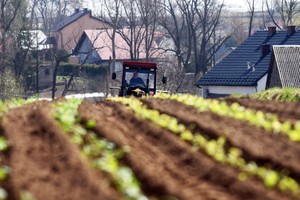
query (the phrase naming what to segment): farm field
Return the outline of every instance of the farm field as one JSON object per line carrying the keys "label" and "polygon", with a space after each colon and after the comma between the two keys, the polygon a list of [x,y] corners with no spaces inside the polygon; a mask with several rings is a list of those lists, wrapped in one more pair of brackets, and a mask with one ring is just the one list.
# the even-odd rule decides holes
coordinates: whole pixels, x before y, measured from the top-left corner
{"label": "farm field", "polygon": [[142,98],[113,98],[93,103],[76,99],[60,99],[53,101],[43,101],[28,103],[22,101],[4,102],[0,105],[0,199],[44,200],[65,199],[79,200],[84,199],[102,199],[177,200],[248,199],[254,200],[283,199],[300,199],[300,110],[299,103],[270,100],[260,100],[248,97],[230,97],[216,100],[204,99],[195,96],[183,95],[160,95],[156,97]]}

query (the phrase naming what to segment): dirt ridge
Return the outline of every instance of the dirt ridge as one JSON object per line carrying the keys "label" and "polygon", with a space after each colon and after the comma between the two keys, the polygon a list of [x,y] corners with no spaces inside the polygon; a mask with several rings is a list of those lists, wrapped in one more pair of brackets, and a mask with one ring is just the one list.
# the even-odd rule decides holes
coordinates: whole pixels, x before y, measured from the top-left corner
{"label": "dirt ridge", "polygon": [[47,199],[48,200],[54,200],[58,199],[62,200],[97,199],[119,199],[117,193],[104,184],[105,180],[101,181],[101,177],[98,176],[99,179],[95,179],[95,175],[89,167],[87,161],[80,156],[79,149],[69,141],[70,140],[49,114],[49,104],[44,103],[26,106],[12,110],[4,117],[2,124],[3,133],[9,142],[9,151],[6,155],[8,161],[7,165],[13,169],[10,173],[8,178],[7,189],[9,193],[8,199],[18,199],[23,192],[28,192],[37,200]]}
{"label": "dirt ridge", "polygon": [[[284,195],[272,190],[267,190],[260,184],[254,180],[249,180],[242,182],[237,179],[239,172],[230,167],[217,165],[213,160],[207,157],[203,152],[191,153],[192,149],[190,145],[180,140],[173,134],[161,128],[159,128],[148,121],[137,119],[126,107],[114,102],[102,102],[95,106],[84,104],[79,110],[80,115],[84,120],[91,119],[96,119],[97,125],[94,131],[108,138],[119,145],[135,145],[134,139],[140,142],[144,145],[135,146],[136,150],[132,152],[134,156],[141,152],[145,155],[149,156],[149,147],[156,148],[159,153],[153,159],[151,164],[156,163],[157,171],[162,170],[163,174],[159,176],[163,177],[170,172],[170,168],[173,164],[171,160],[163,160],[169,157],[175,159],[176,165],[180,172],[175,172],[183,175],[177,175],[172,179],[173,184],[176,184],[177,177],[185,177],[189,180],[196,179],[197,184],[206,183],[209,190],[203,191],[203,195],[214,190],[223,191],[232,196],[228,199],[278,199],[279,195],[284,200]],[[185,192],[185,186],[189,185],[181,179],[176,188],[180,187],[181,189],[178,195],[178,188],[174,192],[171,187],[165,189],[169,194],[177,196],[180,199],[199,199],[199,194],[195,193],[198,189],[194,188],[193,193],[189,196],[179,196],[181,192]],[[150,171],[144,168],[151,163],[145,163],[138,167],[133,167],[137,173],[143,173]],[[132,167],[143,162],[142,158],[137,159],[133,156],[129,158],[129,162]],[[139,177],[143,182],[154,177],[148,177],[141,176]],[[113,134],[110,129],[114,125],[114,130],[118,135]],[[152,139],[156,139],[156,143],[147,143]],[[162,155],[167,155],[164,159],[160,160]],[[114,120],[118,121],[118,125],[114,124]],[[106,131],[103,127],[105,123],[107,127]],[[175,140],[166,140],[171,137]],[[203,199],[209,199],[206,195]],[[111,126],[106,124],[111,122]],[[165,145],[167,150],[163,150]],[[162,161],[164,163],[158,163]],[[223,194],[224,199],[226,199]]]}
{"label": "dirt ridge", "polygon": [[[185,200],[241,200],[239,199],[254,200],[300,199],[275,189],[266,189],[260,180],[253,178],[242,181],[238,178],[240,171],[230,166],[218,163],[207,155],[202,150],[193,148],[191,144],[179,139],[177,135],[154,124],[147,120],[136,117],[130,108],[120,103],[104,100],[96,104],[85,100],[78,109],[83,127],[90,118],[96,120],[96,126],[92,129],[99,137],[103,137],[121,147],[125,147],[130,150],[121,161],[129,166],[136,175],[145,194],[152,200],[172,199]],[[64,133],[51,114],[51,107],[56,101],[47,102],[45,101],[31,104],[10,110],[0,121],[0,134],[7,139],[9,147],[7,152],[0,152],[0,165],[8,165],[12,169],[6,181],[0,181],[0,185],[9,193],[8,200],[18,200],[22,192],[27,191],[37,200],[54,200],[111,199],[122,200],[124,199],[113,186],[106,173],[92,168],[88,160],[81,155],[79,147],[71,142],[68,134]],[[224,135],[231,144],[241,148],[246,157],[278,169],[287,168],[293,176],[299,179],[300,157],[299,144],[289,141],[287,137],[267,133],[262,129],[252,126],[247,123],[207,112],[199,114],[194,108],[175,101],[151,99],[141,100],[149,107],[173,116],[186,125],[195,124],[194,132],[200,131],[214,138]],[[285,120],[293,113],[287,112]],[[252,107],[249,101],[247,106]]]}
{"label": "dirt ridge", "polygon": [[232,118],[221,117],[215,114],[208,112],[199,113],[194,107],[185,105],[174,100],[148,99],[144,99],[143,101],[149,108],[159,110],[159,111],[176,117],[181,123],[188,124],[192,123],[196,125],[195,131],[198,131],[213,138],[217,138],[225,134],[228,142],[232,145],[242,149],[245,159],[249,161],[254,160],[261,165],[271,166],[275,169],[280,171],[284,169],[289,171],[291,176],[300,182],[300,145],[291,141],[285,136],[277,135],[273,134],[249,124],[249,123],[236,120]]}

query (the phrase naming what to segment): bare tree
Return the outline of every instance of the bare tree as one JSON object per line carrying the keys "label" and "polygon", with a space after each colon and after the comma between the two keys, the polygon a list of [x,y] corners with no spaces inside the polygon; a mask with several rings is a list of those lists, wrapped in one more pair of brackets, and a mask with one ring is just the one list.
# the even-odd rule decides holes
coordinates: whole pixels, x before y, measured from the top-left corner
{"label": "bare tree", "polygon": [[147,62],[151,57],[151,52],[153,52],[153,45],[155,37],[155,34],[157,26],[157,22],[158,4],[158,0],[138,0],[138,9],[141,16],[141,26],[144,27],[143,36],[142,38],[144,39],[146,60]]}
{"label": "bare tree", "polygon": [[144,54],[145,60],[150,60],[153,56],[154,50],[153,45],[154,47],[155,34],[157,23],[156,24],[157,18],[158,0],[147,1],[143,0],[121,0],[122,10],[124,11],[120,17],[120,29],[117,29],[117,33],[125,40],[127,44],[129,49],[130,59],[135,60],[141,59],[141,55]]}
{"label": "bare tree", "polygon": [[[178,65],[183,64],[184,68],[193,63],[195,71],[195,76],[206,71],[213,54],[217,51],[224,38],[217,39],[215,36],[219,23],[223,4],[218,4],[213,0],[185,0],[181,1],[177,0],[174,5],[172,0],[165,4],[166,10],[172,21],[163,22],[161,23],[173,40],[175,47],[178,61]],[[178,11],[173,10],[176,7]]]}
{"label": "bare tree", "polygon": [[[17,36],[20,31],[24,27],[22,23],[26,24],[22,20],[26,13],[26,6],[25,1],[19,0],[1,0],[0,3],[0,44],[1,42],[0,49],[0,75],[1,73],[0,80],[0,92],[7,91],[14,88],[8,89],[9,85],[7,85],[7,78],[5,74],[10,76],[9,79],[14,79],[16,84],[19,81],[16,76],[16,71],[14,71],[14,64],[13,60],[14,60],[16,54]],[[10,72],[7,71],[12,71]]]}
{"label": "bare tree", "polygon": [[[163,65],[167,66],[170,65],[169,68],[165,67],[166,72],[169,78],[168,90],[176,92],[180,89],[183,83],[184,79],[184,69],[190,61],[191,54],[192,48],[192,41],[187,39],[191,37],[191,33],[187,27],[187,21],[183,11],[180,7],[180,1],[165,0],[161,2],[160,7],[162,8],[159,12],[159,24],[163,29],[166,33],[165,40],[170,42],[166,42],[160,47],[165,51],[165,55],[168,55]],[[174,55],[175,59],[172,58]]]}
{"label": "bare tree", "polygon": [[0,72],[3,72],[4,68],[9,64],[6,62],[8,57],[11,57],[9,51],[13,50],[8,48],[8,47],[12,45],[14,39],[13,38],[13,30],[14,22],[17,20],[18,16],[18,12],[20,9],[22,4],[22,0],[19,0],[15,2],[13,2],[9,0],[1,0],[0,3],[0,37],[1,47],[0,45],[1,51],[0,58],[1,66],[2,70]]}
{"label": "bare tree", "polygon": [[266,29],[269,25],[271,22],[273,25],[271,18],[268,13],[265,7],[266,3],[267,2],[263,1],[260,6],[261,6],[261,11],[262,15],[260,19],[261,20],[260,27],[262,29]]}
{"label": "bare tree", "polygon": [[[33,0],[32,5],[32,7],[31,18],[35,18],[35,21],[39,22],[35,24],[38,26],[35,28],[39,28],[45,31],[49,31],[52,26],[62,20],[76,8],[81,7],[80,5],[82,5],[82,0],[71,0],[73,1],[67,0]],[[40,22],[41,26],[39,27]]]}
{"label": "bare tree", "polygon": [[131,60],[135,60],[139,59],[140,49],[139,51],[142,41],[141,36],[142,38],[142,27],[140,26],[140,22],[138,17],[139,15],[137,7],[138,7],[137,0],[122,0],[122,5],[124,9],[124,16],[122,16],[126,19],[125,22],[124,26],[129,28],[127,29],[120,29],[118,32],[123,38],[125,40],[129,47],[130,58]]}
{"label": "bare tree", "polygon": [[112,47],[111,52],[112,50],[112,64],[111,62],[113,72],[115,71],[116,59],[116,44],[115,37],[116,39],[117,30],[120,26],[119,19],[120,21],[121,13],[121,0],[114,0],[112,1],[105,1],[104,3],[107,10],[108,16],[110,21],[112,25],[112,35],[109,37],[111,37]]}
{"label": "bare tree", "polygon": [[211,58],[229,36],[225,36],[219,35],[218,39],[216,36],[216,32],[218,29],[221,15],[224,4],[223,3],[219,4],[216,0],[204,0],[202,1],[194,0],[195,9],[197,14],[197,18],[199,18],[200,32],[195,28],[194,31],[194,37],[196,36],[199,38],[198,43],[201,49],[197,49],[197,47],[194,47],[195,61],[195,76],[198,77],[206,72],[210,64]]}
{"label": "bare tree", "polygon": [[245,21],[244,23],[243,18],[239,17],[240,15],[240,14],[233,13],[229,18],[230,18],[230,20],[225,22],[226,28],[224,26],[224,30],[226,30],[226,34],[231,36],[236,42],[237,46],[244,42],[247,37],[247,34],[246,34],[244,29],[245,25]]}
{"label": "bare tree", "polygon": [[289,25],[294,25],[294,22],[295,24],[298,16],[299,16],[300,10],[299,1],[295,0],[266,0],[266,4],[267,10],[272,20],[272,21],[278,28],[283,29],[287,27]]}
{"label": "bare tree", "polygon": [[[58,67],[59,67],[61,62],[71,56],[73,54],[65,54],[60,50],[53,49],[52,56],[54,59],[54,68],[53,73],[52,90],[52,94],[51,96],[53,100],[55,98],[56,86],[57,79]],[[74,75],[74,74],[72,74],[68,82],[68,87],[71,83],[73,79]],[[62,93],[66,94],[66,91],[65,91]]]}
{"label": "bare tree", "polygon": [[160,15],[160,24],[166,31],[174,45],[173,49],[166,49],[164,50],[174,52],[177,60],[177,74],[181,74],[181,78],[177,79],[178,90],[183,83],[184,73],[187,69],[192,67],[195,75],[195,79],[202,74],[208,69],[214,54],[228,37],[221,36],[218,30],[221,13],[224,4],[219,4],[214,0],[169,0],[162,3],[163,10]]}
{"label": "bare tree", "polygon": [[183,66],[186,67],[191,62],[191,58],[192,54],[196,54],[195,50],[195,46],[197,46],[197,38],[198,40],[195,30],[200,27],[199,26],[199,20],[196,19],[196,13],[193,0],[186,0],[182,1],[178,0],[176,2],[180,11],[182,18],[185,22],[183,29],[184,30],[183,35],[184,33],[182,40],[185,51],[181,56],[183,60]]}
{"label": "bare tree", "polygon": [[[110,45],[104,43],[100,46],[96,45],[96,42],[101,35],[102,33],[108,34],[107,30],[105,29],[101,29],[103,30],[95,30],[92,35],[90,39],[91,39],[91,45],[86,47],[85,45],[84,50],[85,51],[76,52],[80,54],[81,55],[80,66],[78,67],[78,71],[75,71],[71,73],[63,92],[62,91],[62,96],[65,96],[67,93],[71,84],[74,80],[75,76],[75,74],[81,76],[79,77],[84,77],[84,74],[81,73],[82,66],[90,59],[90,56],[96,54],[95,51],[101,50],[103,47]],[[58,49],[54,49],[51,51],[54,62],[53,82],[52,87],[52,99],[56,98],[55,97],[56,89],[56,81],[57,77],[58,69],[61,63],[66,60],[75,53],[75,52],[70,53],[66,52],[61,49],[57,50]],[[108,92],[108,84],[107,76],[105,81],[106,87],[105,87],[107,94]],[[74,50],[79,51],[79,49]]]}
{"label": "bare tree", "polygon": [[249,17],[248,35],[249,36],[251,36],[252,32],[253,22],[256,9],[256,0],[246,0],[246,4],[248,9]]}

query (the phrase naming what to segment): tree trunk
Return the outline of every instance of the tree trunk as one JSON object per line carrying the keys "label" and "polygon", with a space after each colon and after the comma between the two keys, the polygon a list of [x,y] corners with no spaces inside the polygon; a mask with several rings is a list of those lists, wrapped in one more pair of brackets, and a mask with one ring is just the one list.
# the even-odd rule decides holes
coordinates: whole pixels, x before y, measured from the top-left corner
{"label": "tree trunk", "polygon": [[66,95],[73,80],[74,76],[74,75],[73,73],[68,81],[68,83],[66,85],[62,94],[63,97],[66,96]]}
{"label": "tree trunk", "polygon": [[53,73],[53,77],[52,90],[52,100],[55,99],[56,86],[57,74],[59,63],[57,60],[56,62]]}

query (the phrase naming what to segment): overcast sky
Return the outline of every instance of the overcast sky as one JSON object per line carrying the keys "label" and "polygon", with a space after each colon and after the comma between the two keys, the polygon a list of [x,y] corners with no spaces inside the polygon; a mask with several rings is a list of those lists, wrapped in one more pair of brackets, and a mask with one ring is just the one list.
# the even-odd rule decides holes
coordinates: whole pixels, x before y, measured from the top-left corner
{"label": "overcast sky", "polygon": [[[225,5],[230,8],[232,9],[236,9],[236,8],[240,9],[244,11],[248,11],[247,4],[246,5],[246,0],[224,0]],[[262,1],[262,0],[260,1],[256,1],[256,9],[261,9]],[[220,2],[223,0],[219,0]]]}
{"label": "overcast sky", "polygon": [[[226,6],[227,9],[232,10],[238,10],[236,9],[243,11],[247,11],[246,0],[224,0],[224,2]],[[97,6],[93,6],[92,0],[86,0],[88,1],[84,1],[85,6],[83,7],[86,7],[90,9],[95,13],[99,12],[99,10],[97,10]],[[222,0],[217,0],[220,2],[222,2]]]}
{"label": "overcast sky", "polygon": [[226,6],[226,7],[234,9],[237,8],[244,10],[246,10],[246,4],[245,0],[224,0],[224,2]]}

